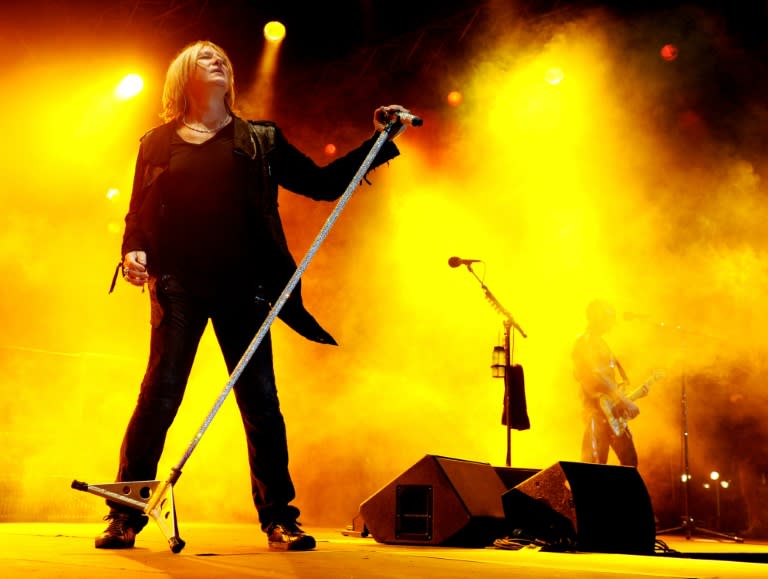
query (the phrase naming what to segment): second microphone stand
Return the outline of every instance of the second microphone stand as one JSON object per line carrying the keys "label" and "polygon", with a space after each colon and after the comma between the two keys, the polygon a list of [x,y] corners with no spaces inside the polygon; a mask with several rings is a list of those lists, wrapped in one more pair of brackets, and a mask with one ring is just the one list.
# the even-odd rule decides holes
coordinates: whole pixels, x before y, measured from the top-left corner
{"label": "second microphone stand", "polygon": [[507,311],[473,270],[471,263],[465,263],[466,269],[478,280],[486,298],[496,311],[504,316],[504,380],[505,384],[504,405],[504,423],[506,427],[506,466],[511,467],[511,437],[510,396],[510,389],[512,377],[512,328],[518,331],[523,338],[527,338],[527,334],[524,331],[514,319],[512,315]]}
{"label": "second microphone stand", "polygon": [[[687,540],[691,540],[695,534],[742,543],[744,539],[736,534],[726,533],[697,526],[691,513],[690,502],[692,475],[690,465],[689,442],[689,404],[687,386],[687,372],[684,364],[680,377],[681,390],[680,397],[681,458],[683,471],[681,476],[682,492],[682,507],[681,524],[674,527],[657,530],[657,535],[671,534],[683,531]],[[684,354],[688,351],[686,340],[694,336],[712,338],[701,333],[688,330],[683,330],[680,326],[650,321],[650,325],[658,329],[666,330],[675,329],[678,344],[677,349]]]}
{"label": "second microphone stand", "polygon": [[739,543],[743,543],[744,539],[736,534],[726,533],[697,526],[695,521],[690,512],[690,482],[692,478],[690,469],[689,454],[689,433],[688,398],[685,371],[681,376],[681,436],[683,471],[682,477],[683,513],[681,519],[681,524],[675,527],[658,530],[656,534],[672,534],[683,530],[688,541],[697,533],[706,536],[729,540]]}

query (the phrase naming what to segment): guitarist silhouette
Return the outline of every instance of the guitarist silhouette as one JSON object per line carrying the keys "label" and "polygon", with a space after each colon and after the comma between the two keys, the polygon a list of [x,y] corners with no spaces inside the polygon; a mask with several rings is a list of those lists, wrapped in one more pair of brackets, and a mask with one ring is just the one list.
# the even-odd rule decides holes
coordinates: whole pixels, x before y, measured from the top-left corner
{"label": "guitarist silhouette", "polygon": [[626,374],[603,337],[613,326],[616,320],[615,310],[606,301],[594,300],[586,307],[587,325],[585,332],[576,340],[572,352],[574,375],[581,387],[585,428],[582,441],[581,458],[584,462],[607,464],[609,450],[613,449],[621,465],[638,467],[638,456],[627,421],[637,416],[640,411],[635,399],[647,394],[648,383],[633,392]]}

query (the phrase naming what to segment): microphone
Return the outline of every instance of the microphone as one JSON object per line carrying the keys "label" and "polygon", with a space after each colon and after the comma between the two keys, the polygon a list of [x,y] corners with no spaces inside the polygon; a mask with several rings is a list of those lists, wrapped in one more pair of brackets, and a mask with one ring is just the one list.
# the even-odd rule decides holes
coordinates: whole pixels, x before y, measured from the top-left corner
{"label": "microphone", "polygon": [[378,119],[380,122],[385,123],[392,119],[392,117],[396,117],[402,124],[410,126],[418,127],[423,125],[423,119],[407,111],[403,111],[395,109],[390,110],[384,110],[379,112]]}
{"label": "microphone", "polygon": [[461,265],[470,265],[470,264],[482,261],[483,260],[471,259],[463,259],[453,256],[455,257],[450,257],[448,261],[448,265],[453,268],[459,267]]}
{"label": "microphone", "polygon": [[418,127],[423,125],[423,119],[409,112],[403,111],[395,111],[394,113],[402,123],[414,127]]}

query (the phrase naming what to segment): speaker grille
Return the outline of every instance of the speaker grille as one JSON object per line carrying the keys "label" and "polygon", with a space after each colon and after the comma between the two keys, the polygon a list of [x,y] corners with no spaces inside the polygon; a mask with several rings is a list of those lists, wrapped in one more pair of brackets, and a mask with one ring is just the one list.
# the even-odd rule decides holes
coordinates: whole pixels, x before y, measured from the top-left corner
{"label": "speaker grille", "polygon": [[396,485],[395,523],[395,539],[402,541],[430,541],[433,536],[433,485]]}

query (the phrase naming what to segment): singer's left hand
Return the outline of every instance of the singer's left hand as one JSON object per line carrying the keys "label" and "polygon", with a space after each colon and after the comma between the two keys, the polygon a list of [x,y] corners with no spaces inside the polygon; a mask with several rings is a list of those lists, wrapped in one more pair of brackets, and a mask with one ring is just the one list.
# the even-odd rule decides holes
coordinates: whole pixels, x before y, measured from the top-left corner
{"label": "singer's left hand", "polygon": [[383,131],[391,120],[397,120],[390,131],[389,140],[393,140],[405,131],[408,126],[396,119],[396,112],[410,112],[400,105],[394,105],[382,106],[377,108],[374,113],[374,127],[376,131]]}

